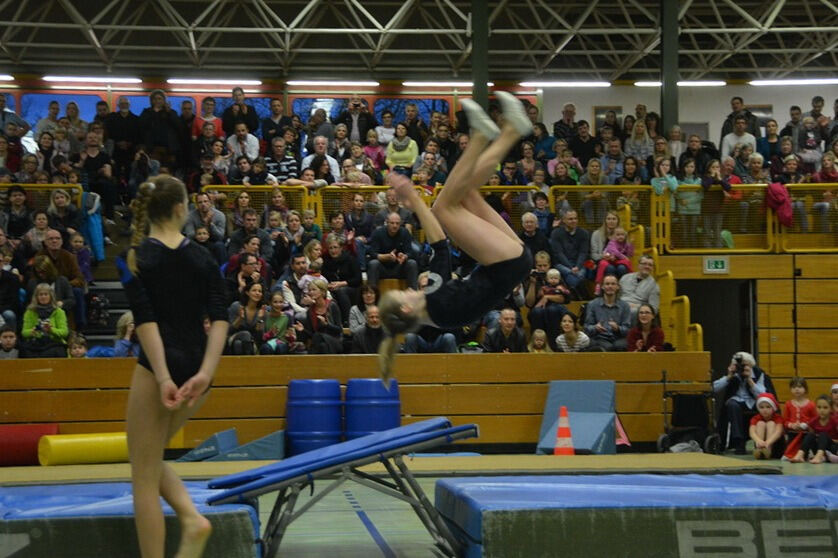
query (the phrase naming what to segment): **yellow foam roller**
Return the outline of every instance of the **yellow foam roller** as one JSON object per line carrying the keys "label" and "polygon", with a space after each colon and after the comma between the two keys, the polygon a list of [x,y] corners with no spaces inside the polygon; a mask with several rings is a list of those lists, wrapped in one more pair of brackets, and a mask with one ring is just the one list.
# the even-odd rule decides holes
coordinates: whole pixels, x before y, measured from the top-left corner
{"label": "yellow foam roller", "polygon": [[42,436],[39,441],[38,448],[39,461],[42,466],[51,465],[112,463],[128,462],[128,451],[126,433],[120,432],[118,433],[101,433],[79,434],[53,435]]}

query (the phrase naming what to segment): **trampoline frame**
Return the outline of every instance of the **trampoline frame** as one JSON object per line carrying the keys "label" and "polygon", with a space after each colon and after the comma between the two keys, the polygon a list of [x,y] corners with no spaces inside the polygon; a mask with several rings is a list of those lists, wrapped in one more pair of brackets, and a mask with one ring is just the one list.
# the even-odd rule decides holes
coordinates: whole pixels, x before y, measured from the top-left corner
{"label": "trampoline frame", "polygon": [[[462,556],[463,546],[451,531],[406,464],[404,458],[407,454],[425,451],[458,440],[479,436],[478,426],[473,425],[453,427],[423,433],[427,439],[383,451],[373,451],[368,455],[308,472],[274,483],[243,491],[233,496],[217,500],[214,504],[254,499],[259,496],[277,490],[278,495],[260,541],[264,557],[269,558],[278,557],[280,544],[290,524],[310,509],[327,495],[348,481],[352,481],[407,503],[411,506],[432,538],[435,546],[446,557]],[[358,468],[380,461],[388,472],[383,479],[364,472]],[[314,481],[332,477],[328,485],[314,496]],[[296,508],[300,494],[308,487],[313,496],[298,508]]]}

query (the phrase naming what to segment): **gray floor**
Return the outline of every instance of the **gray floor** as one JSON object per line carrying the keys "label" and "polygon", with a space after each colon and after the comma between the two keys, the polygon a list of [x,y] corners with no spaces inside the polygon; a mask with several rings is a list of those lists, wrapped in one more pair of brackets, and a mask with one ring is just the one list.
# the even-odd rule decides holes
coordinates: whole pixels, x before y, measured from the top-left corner
{"label": "gray floor", "polygon": [[[296,558],[358,558],[397,557],[414,558],[434,556],[435,550],[430,537],[409,505],[356,483],[346,483],[329,494],[291,525],[281,545],[281,556]],[[772,465],[780,464],[785,475],[834,475],[838,470],[834,464],[815,465],[770,461]],[[260,498],[260,518],[263,528],[267,523],[276,496],[268,495]],[[421,478],[417,479],[432,502],[436,478]],[[753,456],[727,456],[754,462]],[[315,487],[315,494],[327,485],[319,482]],[[307,494],[300,499],[300,506],[309,498]]]}

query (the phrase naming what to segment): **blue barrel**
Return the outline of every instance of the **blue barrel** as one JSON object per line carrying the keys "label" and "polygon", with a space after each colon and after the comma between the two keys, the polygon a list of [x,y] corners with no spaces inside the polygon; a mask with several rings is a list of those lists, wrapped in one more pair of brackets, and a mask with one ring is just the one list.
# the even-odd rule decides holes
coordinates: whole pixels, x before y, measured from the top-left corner
{"label": "blue barrel", "polygon": [[379,378],[366,378],[362,379],[351,379],[347,382],[346,397],[346,439],[352,439],[400,426],[400,403],[398,385],[397,380],[392,380],[390,390],[385,389]]}
{"label": "blue barrel", "polygon": [[336,380],[292,380],[288,386],[287,419],[286,433],[288,441],[289,455],[295,455],[340,442],[342,434],[342,407],[340,383]]}

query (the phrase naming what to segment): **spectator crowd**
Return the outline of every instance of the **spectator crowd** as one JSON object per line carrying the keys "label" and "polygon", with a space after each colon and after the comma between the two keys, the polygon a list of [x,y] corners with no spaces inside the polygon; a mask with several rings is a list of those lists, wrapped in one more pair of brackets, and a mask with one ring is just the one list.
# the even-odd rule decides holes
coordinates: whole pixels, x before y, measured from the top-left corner
{"label": "spectator crowd", "polygon": [[[148,107],[135,115],[126,96],[118,99],[116,112],[100,101],[92,122],[81,120],[77,103],[50,102],[48,115],[32,126],[2,104],[3,135],[0,139],[0,185],[0,231],[0,310],[6,329],[19,336],[22,352],[28,356],[58,355],[84,345],[84,339],[70,332],[85,327],[87,299],[84,292],[103,253],[95,249],[118,218],[130,225],[130,203],[142,182],[160,173],[180,176],[194,196],[183,234],[207,248],[226,278],[231,326],[227,352],[236,354],[375,352],[382,331],[376,303],[382,279],[399,279],[418,289],[425,283],[430,249],[416,242],[418,224],[409,210],[400,206],[393,191],[364,193],[363,187],[384,184],[388,173],[403,173],[429,194],[443,183],[469,141],[464,113],[432,112],[426,123],[415,104],[406,103],[403,115],[385,111],[377,118],[361,97],[350,97],[346,109],[333,119],[317,108],[305,122],[297,115],[287,116],[281,99],[271,99],[269,116],[261,119],[241,88],[234,88],[231,105],[218,115],[215,98],[204,97],[199,111],[187,100],[175,112],[161,89],[150,92]],[[718,145],[695,134],[685,138],[677,124],[664,131],[659,116],[641,104],[621,121],[610,111],[594,136],[590,122],[576,119],[575,105],[567,102],[550,132],[535,105],[527,105],[533,131],[505,158],[489,185],[529,186],[529,193],[517,197],[490,194],[488,202],[506,219],[521,213],[521,238],[534,254],[535,269],[502,303],[479,322],[453,332],[428,326],[406,337],[404,352],[454,352],[472,342],[487,352],[652,351],[669,350],[658,322],[660,301],[652,257],[642,256],[633,270],[634,249],[615,209],[628,205],[639,212],[637,195],[628,189],[615,200],[585,188],[598,185],[650,185],[659,193],[669,190],[684,234],[709,246],[722,246],[720,207],[738,198],[735,186],[741,183],[837,183],[838,118],[823,114],[824,99],[816,96],[808,113],[794,105],[784,126],[772,119],[761,126],[740,97],[734,97]],[[323,216],[323,230],[314,212],[290,209],[280,185],[317,189],[327,185],[353,187],[346,209]],[[274,185],[268,204],[256,206],[245,189],[229,200],[214,188],[221,185]],[[53,184],[48,207],[32,207],[32,194],[19,184]],[[136,351],[133,324],[124,323],[117,344],[126,355]],[[468,275],[475,262],[454,247],[456,274]],[[581,187],[558,197],[551,213],[548,195],[552,186]],[[826,215],[835,209],[831,191],[814,208]],[[80,183],[85,194],[80,208],[67,188]],[[571,300],[589,301],[580,316],[567,309]],[[29,148],[23,138],[31,129],[37,147]],[[500,120],[500,112],[490,105],[490,115]]]}

